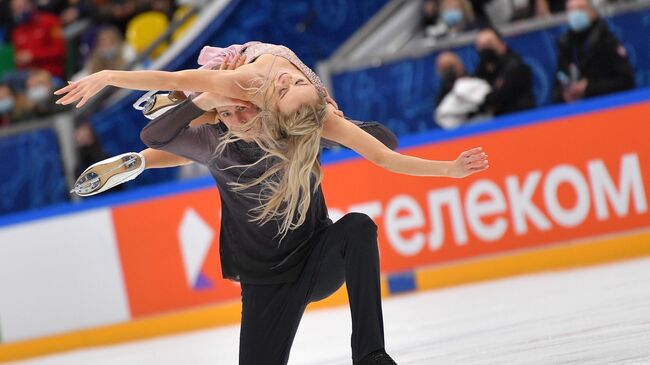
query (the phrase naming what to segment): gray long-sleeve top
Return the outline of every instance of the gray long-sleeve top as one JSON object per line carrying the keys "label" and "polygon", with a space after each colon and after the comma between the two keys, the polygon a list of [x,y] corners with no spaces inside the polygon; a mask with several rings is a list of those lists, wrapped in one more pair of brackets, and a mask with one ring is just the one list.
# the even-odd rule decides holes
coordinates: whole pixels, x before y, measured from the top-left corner
{"label": "gray long-sleeve top", "polygon": [[[148,147],[167,151],[207,166],[216,182],[220,194],[221,204],[220,252],[223,277],[251,284],[273,284],[291,282],[298,277],[312,248],[312,237],[331,224],[320,184],[312,195],[305,222],[297,228],[288,232],[282,240],[278,232],[278,221],[272,220],[262,225],[250,221],[250,210],[259,206],[259,201],[246,194],[231,191],[230,182],[246,183],[260,176],[273,161],[269,160],[247,168],[235,167],[257,162],[264,152],[254,143],[239,141],[228,144],[222,154],[215,154],[215,149],[227,130],[223,123],[202,125],[195,127],[188,126],[192,120],[205,113],[189,99],[149,123],[141,132],[141,139]],[[394,134],[380,124],[373,122],[354,122],[393,150],[398,143]],[[245,193],[259,193],[260,185],[247,189]],[[323,141],[326,146],[336,145],[330,141]]]}

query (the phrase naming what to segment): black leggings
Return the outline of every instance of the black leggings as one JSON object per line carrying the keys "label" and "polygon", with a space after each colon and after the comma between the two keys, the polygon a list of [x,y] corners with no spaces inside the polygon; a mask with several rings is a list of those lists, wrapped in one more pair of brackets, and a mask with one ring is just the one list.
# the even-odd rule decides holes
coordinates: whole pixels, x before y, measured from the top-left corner
{"label": "black leggings", "polygon": [[295,282],[275,285],[255,285],[242,283],[242,316],[240,338],[239,360],[240,365],[266,365],[287,364],[291,347],[302,316],[308,303],[321,300],[331,295],[346,282],[349,297],[352,320],[352,358],[356,362],[375,350],[384,349],[384,335],[381,302],[378,247],[377,242],[377,226],[367,215],[351,212],[313,238],[315,245],[302,273]]}

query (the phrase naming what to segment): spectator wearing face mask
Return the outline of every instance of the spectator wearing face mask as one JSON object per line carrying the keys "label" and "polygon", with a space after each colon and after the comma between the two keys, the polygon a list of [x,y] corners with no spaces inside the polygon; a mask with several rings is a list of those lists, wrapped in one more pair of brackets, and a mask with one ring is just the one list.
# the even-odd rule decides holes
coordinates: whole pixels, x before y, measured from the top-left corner
{"label": "spectator wearing face mask", "polygon": [[32,116],[37,118],[53,114],[57,112],[62,111],[67,108],[55,103],[56,97],[53,93],[54,89],[54,81],[51,74],[44,70],[31,72],[27,79],[26,84],[25,95],[29,104],[29,109]]}
{"label": "spectator wearing face mask", "polygon": [[629,61],[626,49],[610,31],[607,26],[605,21],[599,17],[589,0],[568,0],[567,5],[567,10],[569,30],[559,39],[558,46],[557,81],[554,90],[554,100],[560,102],[572,102],[583,98],[601,95],[635,88],[634,71]]}
{"label": "spectator wearing face mask", "polygon": [[425,34],[428,34],[433,27],[435,27],[437,23],[439,15],[438,12],[438,4],[437,0],[423,0],[422,5],[422,28]]}
{"label": "spectator wearing face mask", "polygon": [[458,56],[451,52],[442,52],[438,57],[436,63],[437,73],[440,80],[439,92],[436,99],[436,108],[434,116],[435,122],[441,127],[445,129],[454,129],[468,122],[484,119],[487,116],[482,114],[480,108],[486,96],[491,89],[487,82],[479,78],[469,77],[465,76],[465,71],[463,63]]}
{"label": "spectator wearing face mask", "polygon": [[[108,157],[96,137],[92,127],[89,122],[82,122],[75,130],[73,136],[76,144],[78,160],[75,169],[75,176],[78,176],[89,166]],[[124,185],[120,185],[118,190],[122,190]]]}
{"label": "spectator wearing face mask", "polygon": [[111,26],[105,26],[97,34],[91,54],[84,68],[78,73],[74,75],[72,79],[76,80],[93,73],[108,69],[111,70],[119,70],[124,68],[129,62],[135,58],[135,54],[133,50],[125,45],[122,35],[117,27]]}
{"label": "spectator wearing face mask", "polygon": [[15,98],[14,94],[9,85],[5,84],[0,84],[0,128],[5,127],[9,125],[11,121],[11,115],[14,111],[15,105]]}
{"label": "spectator wearing face mask", "polygon": [[56,15],[37,11],[31,0],[11,0],[10,6],[15,25],[11,32],[11,41],[14,47],[15,63],[17,68],[21,70],[36,69],[43,69],[58,77],[64,77],[65,49],[65,42],[60,21]]}
{"label": "spectator wearing face mask", "polygon": [[484,80],[491,86],[492,90],[485,98],[481,110],[494,115],[499,115],[531,108],[535,106],[533,91],[533,82],[531,70],[518,55],[508,48],[505,42],[495,29],[487,28],[478,33],[475,46],[479,56],[479,63],[477,67],[475,76]]}
{"label": "spectator wearing face mask", "polygon": [[470,4],[465,0],[442,0],[440,3],[439,21],[435,25],[428,28],[426,32],[427,36],[437,38],[455,36],[463,32],[476,29],[476,26],[474,22],[474,16]]}
{"label": "spectator wearing face mask", "polygon": [[457,55],[451,52],[443,52],[436,58],[436,70],[440,83],[437,96],[436,97],[436,107],[440,104],[444,98],[452,89],[456,80],[464,76],[465,76],[465,69],[463,63]]}
{"label": "spectator wearing face mask", "polygon": [[5,127],[19,122],[27,117],[27,103],[24,96],[15,92],[15,90],[8,84],[2,83],[0,86],[0,128]]}

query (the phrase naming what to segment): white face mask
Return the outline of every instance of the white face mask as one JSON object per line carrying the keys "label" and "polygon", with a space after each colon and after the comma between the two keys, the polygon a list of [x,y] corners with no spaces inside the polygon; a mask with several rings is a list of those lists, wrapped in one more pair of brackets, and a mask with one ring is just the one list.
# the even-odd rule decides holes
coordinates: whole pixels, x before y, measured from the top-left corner
{"label": "white face mask", "polygon": [[46,86],[40,85],[28,89],[26,93],[28,100],[35,103],[39,103],[48,100],[50,96],[50,88]]}
{"label": "white face mask", "polygon": [[4,114],[12,111],[15,105],[14,99],[10,98],[6,98],[4,99],[0,99],[0,114]]}

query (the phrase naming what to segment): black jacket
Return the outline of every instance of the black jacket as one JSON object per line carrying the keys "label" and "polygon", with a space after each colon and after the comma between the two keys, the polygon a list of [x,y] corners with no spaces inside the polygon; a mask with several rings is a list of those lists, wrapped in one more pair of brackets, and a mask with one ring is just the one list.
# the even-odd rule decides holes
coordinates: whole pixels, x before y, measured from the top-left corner
{"label": "black jacket", "polygon": [[[603,20],[598,19],[585,31],[578,33],[571,30],[561,36],[558,42],[558,59],[557,70],[563,72],[571,78],[570,64],[575,64],[579,72],[578,79],[585,78],[589,81],[585,92],[585,98],[635,88],[634,72],[630,63],[625,49],[615,36],[611,33]],[[556,84],[554,90],[554,101],[562,102],[562,85],[556,78]]]}
{"label": "black jacket", "polygon": [[533,84],[532,73],[528,65],[516,54],[508,49],[507,53],[498,62],[493,73],[488,72],[485,65],[481,64],[477,67],[477,71],[475,76],[485,80],[492,86],[492,90],[487,96],[480,110],[491,112],[495,115],[499,115],[531,108],[535,107],[535,101],[533,93]]}

